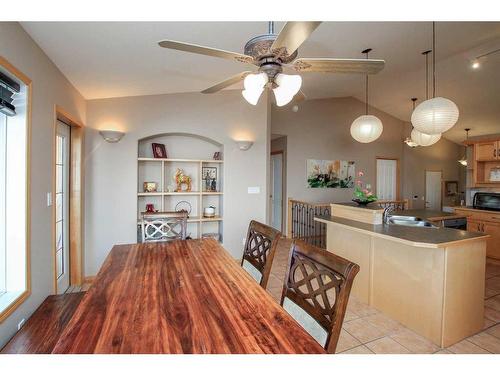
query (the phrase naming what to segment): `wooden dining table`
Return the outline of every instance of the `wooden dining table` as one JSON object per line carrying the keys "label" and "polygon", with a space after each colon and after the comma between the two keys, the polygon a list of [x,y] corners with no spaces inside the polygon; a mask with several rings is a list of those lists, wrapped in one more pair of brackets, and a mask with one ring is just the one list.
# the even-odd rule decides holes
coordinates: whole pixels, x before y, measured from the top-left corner
{"label": "wooden dining table", "polygon": [[116,245],[112,249],[91,286],[55,345],[53,353],[279,353],[325,353],[324,349],[251,277],[239,265],[215,239],[201,239],[142,244]]}

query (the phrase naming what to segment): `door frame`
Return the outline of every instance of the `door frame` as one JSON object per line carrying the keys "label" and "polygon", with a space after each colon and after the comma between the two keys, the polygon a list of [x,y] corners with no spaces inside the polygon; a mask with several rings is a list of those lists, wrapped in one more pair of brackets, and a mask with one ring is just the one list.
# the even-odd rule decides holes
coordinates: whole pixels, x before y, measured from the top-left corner
{"label": "door frame", "polygon": [[441,177],[440,188],[441,189],[440,193],[441,199],[440,210],[442,210],[443,204],[443,194],[444,186],[443,169],[424,169],[424,199],[424,209],[426,209],[427,195],[426,186],[427,179],[427,175],[426,177],[427,172],[439,172],[441,173]]}
{"label": "door frame", "polygon": [[56,159],[56,149],[57,121],[61,121],[70,127],[69,157],[70,161],[69,184],[69,227],[70,239],[69,244],[70,264],[69,268],[70,274],[70,285],[81,285],[83,281],[83,215],[84,211],[83,200],[84,180],[83,147],[84,125],[68,112],[56,104],[54,108],[53,130],[52,175],[52,246],[53,268],[53,286],[54,294],[57,294],[56,239],[56,228],[55,224],[56,214],[55,196],[56,190],[56,171],[55,167]]}
{"label": "door frame", "polygon": [[[284,164],[285,153],[284,155],[284,150],[279,150],[277,151],[273,151],[269,154],[272,156],[273,155],[282,154],[281,170],[282,184],[281,188],[282,192],[281,197],[281,205],[282,203],[281,212],[281,232],[284,233],[284,217],[285,217],[284,213],[285,191],[284,171],[285,167]],[[272,214],[273,210],[271,205],[271,207],[270,211],[272,216]]]}
{"label": "door frame", "polygon": [[376,156],[375,159],[375,178],[374,180],[375,192],[377,192],[377,161],[380,160],[395,160],[396,162],[396,200],[399,201],[401,196],[400,174],[400,159],[395,157]]}

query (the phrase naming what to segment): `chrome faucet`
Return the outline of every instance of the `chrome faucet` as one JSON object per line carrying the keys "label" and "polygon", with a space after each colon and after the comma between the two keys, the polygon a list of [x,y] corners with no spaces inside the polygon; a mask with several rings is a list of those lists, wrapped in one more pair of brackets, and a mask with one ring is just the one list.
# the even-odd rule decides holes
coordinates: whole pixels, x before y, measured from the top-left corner
{"label": "chrome faucet", "polygon": [[390,205],[384,209],[383,216],[383,223],[388,224],[388,221],[391,215],[395,210],[394,206]]}

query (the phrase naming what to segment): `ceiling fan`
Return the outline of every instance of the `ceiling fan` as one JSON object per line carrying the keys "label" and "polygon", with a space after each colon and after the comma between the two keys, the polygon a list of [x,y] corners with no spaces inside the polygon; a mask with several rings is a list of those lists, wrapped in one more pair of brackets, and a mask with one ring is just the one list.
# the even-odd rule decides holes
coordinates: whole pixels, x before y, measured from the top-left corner
{"label": "ceiling fan", "polygon": [[192,44],[169,40],[158,41],[160,47],[233,60],[239,62],[258,66],[258,71],[245,71],[235,75],[202,91],[202,93],[209,94],[217,92],[243,80],[244,84],[243,96],[251,105],[256,105],[265,88],[272,89],[278,106],[284,106],[292,101],[297,102],[305,99],[305,95],[300,91],[302,80],[301,75],[294,75],[284,74],[282,71],[340,73],[352,73],[375,74],[382,70],[385,64],[385,60],[365,59],[311,58],[297,58],[300,46],[322,22],[287,22],[278,35],[274,34],[274,22],[269,22],[268,33],[251,38],[245,45],[243,54]]}

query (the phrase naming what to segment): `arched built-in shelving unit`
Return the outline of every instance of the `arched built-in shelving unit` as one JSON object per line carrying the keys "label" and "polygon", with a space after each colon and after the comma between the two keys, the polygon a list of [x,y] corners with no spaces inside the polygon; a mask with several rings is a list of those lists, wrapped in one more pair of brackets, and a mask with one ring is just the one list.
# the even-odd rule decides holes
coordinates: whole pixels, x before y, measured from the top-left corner
{"label": "arched built-in shelving unit", "polygon": [[[213,160],[214,153],[218,152],[223,156],[223,145],[213,140],[199,135],[184,133],[166,133],[143,138],[138,141],[137,219],[139,224],[142,214],[146,208],[146,204],[153,204],[158,211],[174,211],[177,204],[181,201],[187,201],[193,207],[188,219],[188,233],[193,238],[200,238],[204,235],[218,234],[218,239],[222,241],[223,215],[223,160]],[[175,185],[174,176],[177,168],[181,168],[185,174],[192,178],[192,191],[175,192]],[[211,167],[217,170],[217,191],[206,191],[203,182],[202,173],[203,167]],[[164,144],[167,152],[167,158],[153,158],[152,143]],[[203,217],[203,208],[211,205],[216,207],[216,216],[209,218]],[[144,192],[143,182],[156,182],[158,187],[157,192]]]}

